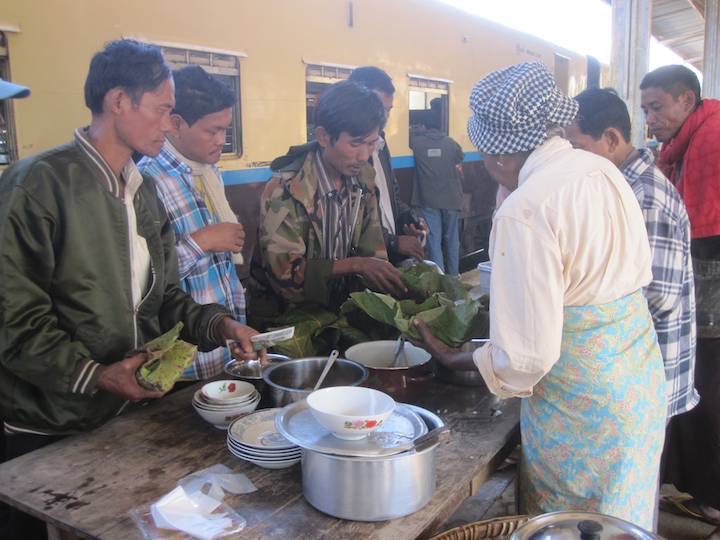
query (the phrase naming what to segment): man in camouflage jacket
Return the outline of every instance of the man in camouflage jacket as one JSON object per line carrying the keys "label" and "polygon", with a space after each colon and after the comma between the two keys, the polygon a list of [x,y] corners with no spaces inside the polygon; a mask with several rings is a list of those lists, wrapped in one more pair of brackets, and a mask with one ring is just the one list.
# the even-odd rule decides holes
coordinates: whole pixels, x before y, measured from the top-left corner
{"label": "man in camouflage jacket", "polygon": [[271,167],[274,172],[262,194],[257,249],[252,263],[248,317],[261,326],[272,326],[272,320],[295,307],[313,304],[336,310],[352,290],[366,287],[397,295],[406,292],[398,271],[388,262],[379,215],[373,168],[368,162],[384,121],[384,110],[378,97],[372,92],[352,82],[341,82],[327,90],[318,103],[316,141],[289,149],[288,154],[273,161]]}

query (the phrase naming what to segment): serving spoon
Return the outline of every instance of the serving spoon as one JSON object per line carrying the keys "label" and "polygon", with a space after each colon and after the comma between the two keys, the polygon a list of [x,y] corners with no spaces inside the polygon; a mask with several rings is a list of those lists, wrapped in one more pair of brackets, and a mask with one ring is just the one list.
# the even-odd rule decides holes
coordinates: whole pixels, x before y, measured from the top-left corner
{"label": "serving spoon", "polygon": [[323,370],[312,391],[318,390],[326,377],[330,369],[335,362],[339,355],[339,350],[333,350],[330,354]]}

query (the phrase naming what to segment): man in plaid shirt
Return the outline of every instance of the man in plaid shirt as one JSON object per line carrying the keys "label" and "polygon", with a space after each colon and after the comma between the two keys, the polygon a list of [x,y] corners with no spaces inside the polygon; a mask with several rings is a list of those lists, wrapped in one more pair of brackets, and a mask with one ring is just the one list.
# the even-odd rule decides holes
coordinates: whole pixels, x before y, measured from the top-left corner
{"label": "man in plaid shirt", "polygon": [[580,104],[577,119],[566,130],[566,135],[574,147],[589,151],[609,159],[621,170],[639,201],[644,217],[653,258],[652,271],[653,279],[645,291],[663,357],[668,387],[668,419],[691,409],[700,401],[694,385],[696,334],[694,281],[690,248],[690,222],[682,199],[675,188],[656,166],[652,152],[648,148],[635,149],[629,141],[631,128],[629,115],[625,103],[612,89],[587,89],[574,98]]}
{"label": "man in plaid shirt", "polygon": [[[243,262],[240,253],[244,243],[245,233],[225,198],[221,176],[215,165],[220,158],[225,141],[226,130],[231,124],[236,97],[229,89],[198,66],[190,66],[174,72],[176,104],[171,116],[173,127],[159,155],[153,158],[144,157],[137,165],[143,175],[153,177],[160,198],[164,205],[175,232],[181,287],[200,304],[217,303],[229,309],[237,321],[245,323],[245,296],[234,265]],[[210,352],[198,354],[197,358],[182,376],[186,380],[196,380],[209,378],[221,372],[230,355],[224,346]]]}

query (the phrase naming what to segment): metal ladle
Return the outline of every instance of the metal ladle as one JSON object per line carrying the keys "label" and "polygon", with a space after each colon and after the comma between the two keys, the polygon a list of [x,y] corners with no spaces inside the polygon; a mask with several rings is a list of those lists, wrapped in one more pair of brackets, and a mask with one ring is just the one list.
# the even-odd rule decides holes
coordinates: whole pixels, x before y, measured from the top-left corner
{"label": "metal ladle", "polygon": [[396,343],[393,357],[393,361],[391,367],[401,367],[400,362],[400,357],[402,356],[404,360],[405,367],[409,366],[408,365],[407,358],[404,351],[405,339],[404,335],[400,335]]}
{"label": "metal ladle", "polygon": [[333,350],[330,354],[324,368],[313,389],[313,391],[318,390],[326,377],[330,369],[339,355],[339,350]]}

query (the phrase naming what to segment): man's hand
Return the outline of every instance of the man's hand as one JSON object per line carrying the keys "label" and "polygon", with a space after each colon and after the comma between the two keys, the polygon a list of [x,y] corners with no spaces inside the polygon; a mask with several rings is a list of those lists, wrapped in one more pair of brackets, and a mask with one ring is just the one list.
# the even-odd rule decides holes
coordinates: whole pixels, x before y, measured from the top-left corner
{"label": "man's hand", "polygon": [[148,359],[146,352],[139,352],[107,366],[102,366],[98,368],[101,372],[96,384],[97,388],[101,389],[121,397],[127,400],[135,402],[147,399],[154,399],[162,397],[163,393],[146,389],[139,385],[135,377],[136,372]]}
{"label": "man's hand", "polygon": [[404,226],[404,230],[405,234],[414,236],[420,238],[425,235],[429,234],[429,228],[426,221],[422,218],[418,218],[417,225],[413,223]]}
{"label": "man's hand", "polygon": [[397,240],[397,252],[403,255],[414,258],[418,260],[423,260],[425,257],[425,253],[420,241],[416,236],[406,235],[396,236]]}
{"label": "man's hand", "polygon": [[266,360],[266,352],[263,348],[258,354],[253,349],[250,339],[253,335],[257,335],[259,332],[252,328],[242,324],[229,317],[225,317],[222,322],[222,333],[225,340],[234,340],[230,347],[231,355],[238,360],[252,360],[258,358],[264,363]]}
{"label": "man's hand", "polygon": [[202,250],[206,252],[228,252],[239,253],[242,249],[245,239],[245,233],[243,225],[234,223],[226,222],[207,226],[191,234],[191,236]]}
{"label": "man's hand", "polygon": [[407,292],[407,288],[402,281],[400,271],[387,261],[385,260],[373,257],[358,257],[356,260],[356,273],[360,274],[368,283],[371,289],[381,292],[386,292],[394,296],[404,296]]}
{"label": "man's hand", "polygon": [[422,320],[415,318],[413,324],[419,332],[422,340],[415,344],[424,349],[428,352],[439,362],[448,369],[455,370],[471,370],[476,369],[471,352],[464,352],[459,349],[450,347],[433,335],[430,329]]}

